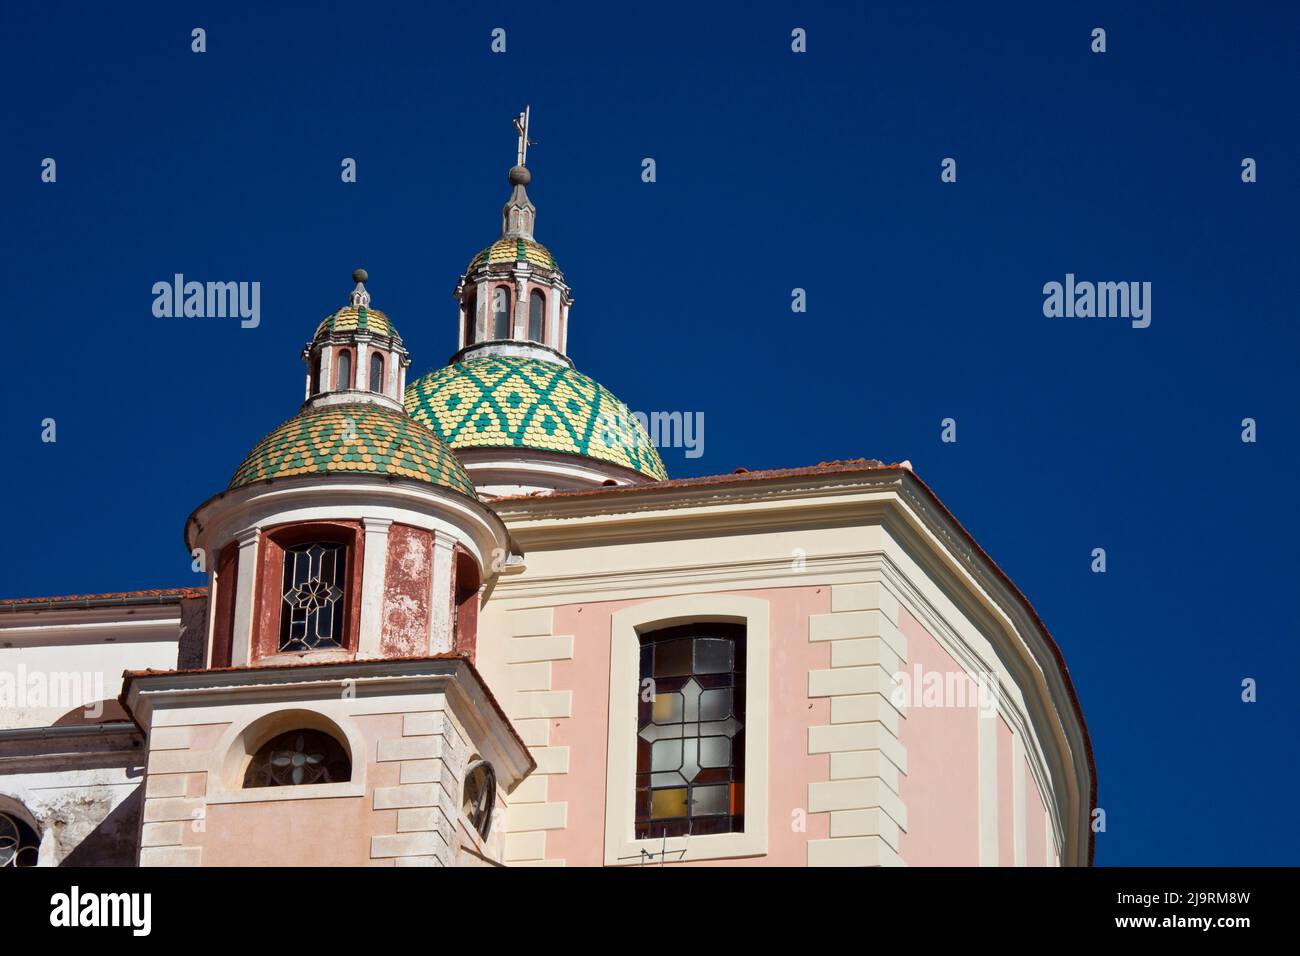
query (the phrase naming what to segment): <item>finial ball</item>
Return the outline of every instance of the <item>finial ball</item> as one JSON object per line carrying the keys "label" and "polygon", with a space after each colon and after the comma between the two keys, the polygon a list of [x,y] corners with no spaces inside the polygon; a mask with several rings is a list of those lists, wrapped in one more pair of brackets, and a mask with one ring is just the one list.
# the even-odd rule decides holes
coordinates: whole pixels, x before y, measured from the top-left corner
{"label": "finial ball", "polygon": [[366,282],[368,279],[368,273],[363,269],[358,268],[352,272],[352,278],[355,282],[362,283]]}
{"label": "finial ball", "polygon": [[524,165],[516,165],[509,170],[509,180],[512,185],[518,185],[527,186],[531,181],[531,173]]}

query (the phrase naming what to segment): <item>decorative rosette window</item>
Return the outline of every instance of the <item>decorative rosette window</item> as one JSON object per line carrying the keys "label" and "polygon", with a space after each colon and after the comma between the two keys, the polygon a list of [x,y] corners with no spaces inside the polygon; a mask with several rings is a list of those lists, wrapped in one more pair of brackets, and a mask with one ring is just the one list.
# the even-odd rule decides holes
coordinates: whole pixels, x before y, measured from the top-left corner
{"label": "decorative rosette window", "polygon": [[23,821],[7,814],[0,812],[0,868],[11,867],[36,867],[39,848],[39,838],[34,830]]}
{"label": "decorative rosette window", "polygon": [[280,639],[280,651],[297,651],[339,647],[343,645],[344,617],[343,584],[347,550],[342,544],[314,542],[285,548]]}
{"label": "decorative rosette window", "polygon": [[263,745],[253,757],[246,771],[243,784],[244,788],[294,786],[346,782],[351,779],[351,762],[343,747],[330,735],[319,730],[301,729],[281,734]]}

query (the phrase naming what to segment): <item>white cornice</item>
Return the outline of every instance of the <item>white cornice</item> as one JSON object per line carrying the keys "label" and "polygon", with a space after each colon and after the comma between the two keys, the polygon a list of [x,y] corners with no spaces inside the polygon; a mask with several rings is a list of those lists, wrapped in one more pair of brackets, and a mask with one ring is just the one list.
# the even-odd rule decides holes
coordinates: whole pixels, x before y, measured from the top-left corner
{"label": "white cornice", "polygon": [[507,555],[512,551],[505,524],[488,505],[457,492],[420,481],[377,476],[335,474],[325,476],[311,475],[261,481],[218,494],[199,507],[188,519],[184,530],[187,550],[202,544],[214,551],[247,529],[290,520],[307,520],[300,516],[346,518],[384,517],[419,527],[448,532],[475,548],[485,570],[490,568],[493,555],[498,548]]}

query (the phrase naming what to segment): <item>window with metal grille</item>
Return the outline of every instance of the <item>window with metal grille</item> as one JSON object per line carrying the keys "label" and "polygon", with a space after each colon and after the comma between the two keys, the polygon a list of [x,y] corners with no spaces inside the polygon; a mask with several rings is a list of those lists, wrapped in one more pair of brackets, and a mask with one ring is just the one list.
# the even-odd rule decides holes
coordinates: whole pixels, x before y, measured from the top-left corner
{"label": "window with metal grille", "polygon": [[279,650],[295,651],[342,647],[344,636],[344,593],[347,549],[342,543],[312,542],[285,548]]}
{"label": "window with metal grille", "polygon": [[15,816],[0,812],[0,868],[9,867],[36,867],[39,851],[40,839],[35,830],[24,821]]}
{"label": "window with metal grille", "polygon": [[328,733],[312,729],[300,729],[278,735],[260,748],[249,763],[243,782],[244,788],[291,786],[346,782],[351,779],[351,762],[343,746]]}
{"label": "window with metal grille", "polygon": [[658,630],[640,635],[640,692],[638,713],[635,835],[637,839],[744,831],[745,630],[743,624],[699,623]]}

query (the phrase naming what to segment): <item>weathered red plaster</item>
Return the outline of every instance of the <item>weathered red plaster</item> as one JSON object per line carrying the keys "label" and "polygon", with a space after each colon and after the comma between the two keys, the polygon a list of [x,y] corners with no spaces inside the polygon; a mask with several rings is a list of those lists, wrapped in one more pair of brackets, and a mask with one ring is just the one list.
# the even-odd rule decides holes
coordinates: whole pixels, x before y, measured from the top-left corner
{"label": "weathered red plaster", "polygon": [[215,667],[230,666],[231,660],[233,622],[238,570],[238,545],[234,541],[222,549],[218,558],[213,633],[213,644],[210,663]]}
{"label": "weathered red plaster", "polygon": [[382,657],[409,657],[429,653],[429,625],[432,576],[433,537],[431,532],[395,523],[389,529],[385,578],[381,648]]}

